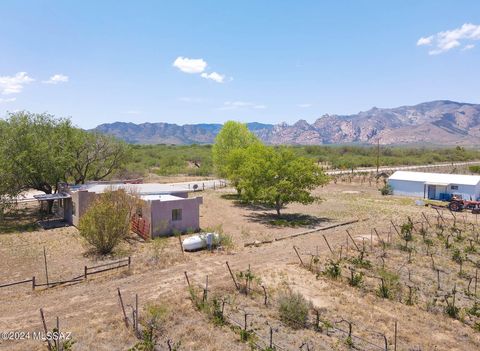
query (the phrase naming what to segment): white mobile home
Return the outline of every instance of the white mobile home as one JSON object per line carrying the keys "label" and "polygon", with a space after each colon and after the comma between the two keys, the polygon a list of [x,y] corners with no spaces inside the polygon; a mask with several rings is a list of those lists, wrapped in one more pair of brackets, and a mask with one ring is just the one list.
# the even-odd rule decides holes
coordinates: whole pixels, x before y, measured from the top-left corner
{"label": "white mobile home", "polygon": [[417,197],[428,199],[443,200],[449,200],[453,194],[467,200],[476,200],[480,198],[480,176],[453,174],[430,173],[403,171],[397,171],[388,178],[388,184],[392,187],[394,195]]}

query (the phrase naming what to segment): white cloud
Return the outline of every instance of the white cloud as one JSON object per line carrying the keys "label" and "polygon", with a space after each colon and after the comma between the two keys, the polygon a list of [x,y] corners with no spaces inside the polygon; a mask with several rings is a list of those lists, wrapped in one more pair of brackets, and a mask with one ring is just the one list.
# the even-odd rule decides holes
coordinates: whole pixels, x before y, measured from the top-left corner
{"label": "white cloud", "polygon": [[[173,66],[177,68],[181,71],[185,73],[194,74],[200,74],[201,77],[208,80],[212,80],[218,83],[224,83],[226,76],[216,72],[207,73],[205,70],[208,65],[206,61],[202,59],[194,59],[178,56],[173,63]],[[231,77],[230,80],[234,80]]]}
{"label": "white cloud", "polygon": [[12,98],[0,98],[0,104],[4,103],[13,102],[17,99],[14,97]]}
{"label": "white cloud", "polygon": [[266,107],[265,105],[252,103],[253,102],[237,101],[225,101],[222,107],[218,108],[220,110],[231,110],[243,108],[261,109],[265,109]]}
{"label": "white cloud", "polygon": [[421,37],[417,42],[417,46],[427,45],[431,45],[432,41],[434,37],[432,36],[428,36],[430,37]]}
{"label": "white cloud", "polygon": [[7,95],[11,94],[20,93],[23,89],[24,85],[28,84],[34,81],[34,79],[28,76],[27,72],[19,72],[12,76],[0,76],[0,90],[3,95]]}
{"label": "white cloud", "polygon": [[64,83],[69,81],[69,77],[65,75],[61,74],[55,74],[48,79],[50,80],[43,81],[43,83],[48,84],[55,84]]}
{"label": "white cloud", "polygon": [[462,51],[465,51],[473,49],[475,46],[474,44],[467,44],[469,45],[465,45],[462,49]]}
{"label": "white cloud", "polygon": [[308,108],[312,106],[312,104],[308,103],[304,103],[302,104],[298,104],[298,107],[303,108]]}
{"label": "white cloud", "polygon": [[223,83],[225,78],[225,76],[220,74],[216,72],[211,72],[213,73],[203,73],[202,72],[201,77],[207,79],[212,80],[218,83]]}
{"label": "white cloud", "polygon": [[181,57],[177,57],[175,61],[173,62],[173,66],[185,73],[200,73],[204,71],[207,66],[207,62],[202,59],[194,59],[186,58],[179,56]]}
{"label": "white cloud", "polygon": [[[437,55],[448,51],[457,47],[461,46],[463,41],[473,41],[480,40],[480,25],[476,25],[469,23],[465,23],[460,27],[452,30],[444,31],[435,34],[428,37],[421,37],[417,42],[417,46],[428,45],[434,45],[433,49],[429,51],[429,55]],[[472,49],[471,44],[464,45],[465,50]]]}

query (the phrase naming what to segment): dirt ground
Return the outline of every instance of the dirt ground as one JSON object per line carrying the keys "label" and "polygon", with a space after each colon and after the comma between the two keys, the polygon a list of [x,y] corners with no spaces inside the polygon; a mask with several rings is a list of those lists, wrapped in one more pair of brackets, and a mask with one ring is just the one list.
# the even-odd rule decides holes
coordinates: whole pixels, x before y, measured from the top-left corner
{"label": "dirt ground", "polygon": [[[43,308],[49,329],[53,329],[55,317],[60,317],[61,330],[70,331],[75,342],[72,350],[126,350],[138,341],[130,330],[124,326],[117,293],[119,287],[126,305],[132,305],[137,293],[142,314],[148,304],[164,305],[169,312],[159,349],[168,350],[166,339],[181,343],[179,350],[249,350],[250,346],[239,341],[239,336],[228,326],[214,326],[202,312],[194,309],[189,298],[184,272],[188,272],[191,284],[203,285],[208,274],[210,292],[219,294],[230,293],[233,286],[225,261],[229,262],[233,272],[244,271],[249,267],[264,283],[272,297],[280,287],[286,285],[304,295],[332,321],[343,319],[354,321],[353,333],[382,346],[382,339],[378,333],[386,334],[391,345],[395,320],[398,324],[399,350],[480,350],[480,334],[469,326],[442,313],[430,312],[421,306],[408,306],[399,301],[382,299],[367,289],[355,289],[344,283],[313,274],[300,266],[292,247],[296,246],[301,253],[317,252],[323,257],[330,255],[323,234],[336,252],[345,244],[347,228],[359,244],[363,237],[369,240],[373,226],[383,233],[390,229],[390,220],[399,223],[407,217],[418,218],[422,211],[433,218],[437,214],[433,209],[416,206],[412,199],[380,195],[376,184],[339,182],[314,191],[322,200],[311,205],[290,204],[283,213],[299,224],[293,227],[279,225],[271,210],[241,205],[235,201],[232,189],[209,190],[198,194],[204,197],[201,213],[201,228],[221,230],[231,237],[234,246],[221,251],[188,253],[182,254],[177,237],[146,242],[133,238],[121,245],[111,257],[99,258],[91,253],[76,229],[71,227],[46,230],[30,229],[19,233],[9,229],[0,234],[0,269],[3,274],[0,284],[35,277],[38,283],[45,282],[44,247],[46,251],[50,281],[68,279],[82,274],[85,265],[91,266],[131,256],[132,267],[102,274],[75,285],[32,291],[29,284],[0,289],[0,331],[41,331],[42,327],[39,310]],[[287,349],[298,350],[302,339],[311,342],[315,350],[347,349],[344,339],[336,335],[319,334],[309,330],[291,331],[279,321],[274,306],[262,307],[262,298],[246,299],[240,295],[236,297],[237,305],[254,313],[253,322],[259,333],[268,337],[268,323],[277,327],[276,338]],[[0,350],[46,350],[46,343],[36,340],[0,341]],[[357,218],[360,222],[279,241],[274,240],[287,235],[336,224]],[[273,240],[271,244],[245,247],[244,243]]]}

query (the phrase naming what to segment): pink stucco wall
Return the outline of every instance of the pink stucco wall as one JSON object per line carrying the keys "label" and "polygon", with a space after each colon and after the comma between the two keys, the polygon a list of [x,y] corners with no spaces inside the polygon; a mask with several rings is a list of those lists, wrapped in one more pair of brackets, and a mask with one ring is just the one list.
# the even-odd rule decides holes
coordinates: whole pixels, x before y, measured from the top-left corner
{"label": "pink stucco wall", "polygon": [[[203,197],[197,197],[195,198],[189,198],[170,201],[162,201],[158,200],[150,201],[151,235],[152,237],[163,236],[171,234],[175,231],[184,232],[191,230],[195,231],[200,229],[199,216],[199,207],[203,202]],[[182,219],[178,221],[172,221],[172,209],[182,209]]]}
{"label": "pink stucco wall", "polygon": [[74,210],[71,217],[73,226],[78,226],[80,219],[86,212],[90,205],[94,201],[96,197],[96,193],[85,191],[78,191],[71,193],[72,204]]}

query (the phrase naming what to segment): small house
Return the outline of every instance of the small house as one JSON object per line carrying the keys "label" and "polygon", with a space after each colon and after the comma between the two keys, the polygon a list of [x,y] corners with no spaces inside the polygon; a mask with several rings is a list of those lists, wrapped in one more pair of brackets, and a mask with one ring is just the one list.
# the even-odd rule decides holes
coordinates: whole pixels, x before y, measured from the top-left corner
{"label": "small house", "polygon": [[81,218],[87,211],[98,195],[110,189],[122,189],[133,194],[139,199],[137,207],[132,214],[131,221],[132,230],[144,238],[151,238],[173,234],[177,232],[196,231],[200,229],[199,216],[200,205],[204,202],[202,197],[189,197],[188,190],[169,191],[164,184],[149,183],[145,184],[111,184],[93,183],[80,186],[63,187],[58,194],[35,196],[40,201],[57,201],[56,212],[65,222],[71,225],[78,226]]}
{"label": "small house", "polygon": [[406,171],[397,171],[388,178],[388,183],[391,187],[394,195],[417,197],[426,199],[443,200],[448,201],[454,195],[467,200],[476,200],[480,198],[480,176],[456,174],[430,173]]}

